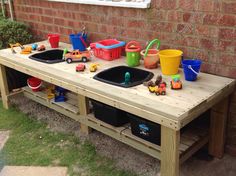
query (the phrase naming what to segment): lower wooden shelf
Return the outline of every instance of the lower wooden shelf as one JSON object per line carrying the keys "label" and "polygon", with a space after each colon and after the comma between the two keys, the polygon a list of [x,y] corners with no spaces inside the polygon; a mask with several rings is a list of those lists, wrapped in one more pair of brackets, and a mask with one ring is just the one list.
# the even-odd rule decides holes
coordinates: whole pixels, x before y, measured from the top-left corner
{"label": "lower wooden shelf", "polygon": [[51,100],[47,98],[47,95],[45,90],[34,92],[28,87],[23,87],[22,89],[25,96],[45,106],[55,110],[55,111],[59,112],[76,120],[78,120],[78,116],[79,112],[77,95],[72,93],[67,93],[67,97],[68,101],[64,102],[55,102],[52,98]]}
{"label": "lower wooden shelf", "polygon": [[[48,99],[45,91],[34,92],[30,89],[28,87],[24,87],[23,90],[25,96],[41,104],[57,111],[86,125],[109,136],[126,144],[158,159],[161,159],[161,146],[157,145],[142,139],[136,136],[131,133],[130,125],[128,124],[121,127],[115,127],[106,123],[95,118],[93,114],[89,114],[86,116],[79,116],[78,100],[77,95],[73,93],[68,93],[68,101],[64,102],[57,103],[53,101]],[[193,154],[206,144],[209,140],[208,129],[204,128],[192,127],[185,130],[181,134],[179,150],[180,158],[181,163],[188,159]]]}

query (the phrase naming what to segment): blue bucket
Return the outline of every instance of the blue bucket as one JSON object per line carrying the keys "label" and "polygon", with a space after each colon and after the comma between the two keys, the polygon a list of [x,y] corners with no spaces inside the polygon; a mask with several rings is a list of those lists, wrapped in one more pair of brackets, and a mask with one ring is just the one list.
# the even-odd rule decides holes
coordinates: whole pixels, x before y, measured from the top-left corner
{"label": "blue bucket", "polygon": [[86,40],[87,42],[87,34],[77,33],[79,34],[70,34],[70,41],[72,45],[74,50],[79,49],[77,50],[84,51],[85,51],[87,47]]}
{"label": "blue bucket", "polygon": [[190,81],[195,81],[197,78],[197,76],[199,73],[202,61],[200,60],[182,60],[182,64],[184,72],[185,78],[185,80]]}

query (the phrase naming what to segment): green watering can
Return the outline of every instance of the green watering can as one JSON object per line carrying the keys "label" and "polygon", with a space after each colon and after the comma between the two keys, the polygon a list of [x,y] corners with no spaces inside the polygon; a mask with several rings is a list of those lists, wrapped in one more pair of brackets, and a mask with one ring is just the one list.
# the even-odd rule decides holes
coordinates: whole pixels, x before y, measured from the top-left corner
{"label": "green watering can", "polygon": [[135,67],[139,65],[140,63],[141,54],[140,56],[141,47],[140,43],[139,43],[136,41],[130,41],[126,46],[125,51],[126,49],[126,62],[129,67]]}

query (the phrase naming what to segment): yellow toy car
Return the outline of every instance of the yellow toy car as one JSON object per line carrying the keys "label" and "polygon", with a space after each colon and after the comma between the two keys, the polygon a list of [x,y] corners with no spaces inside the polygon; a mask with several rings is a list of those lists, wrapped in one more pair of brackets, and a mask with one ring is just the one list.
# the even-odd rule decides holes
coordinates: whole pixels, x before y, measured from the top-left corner
{"label": "yellow toy car", "polygon": [[92,65],[91,63],[89,68],[90,72],[96,72],[97,68],[97,67],[100,65],[96,63],[92,63]]}

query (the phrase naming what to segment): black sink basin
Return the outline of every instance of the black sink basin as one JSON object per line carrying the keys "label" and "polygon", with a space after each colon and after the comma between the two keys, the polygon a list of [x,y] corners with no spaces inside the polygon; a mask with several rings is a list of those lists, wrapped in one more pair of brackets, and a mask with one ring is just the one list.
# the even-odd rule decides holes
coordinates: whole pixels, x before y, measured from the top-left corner
{"label": "black sink basin", "polygon": [[44,51],[40,53],[34,54],[28,57],[31,59],[41,62],[47,63],[49,64],[63,62],[64,60],[62,59],[63,55],[63,50],[57,49],[53,49],[55,50],[50,50]]}
{"label": "black sink basin", "polygon": [[[110,84],[126,88],[135,86],[140,84],[153,78],[154,74],[151,72],[135,68],[124,66],[119,66],[108,69],[107,69],[99,73],[94,76],[94,79]],[[128,72],[130,75],[130,81],[125,83],[125,74]]]}

